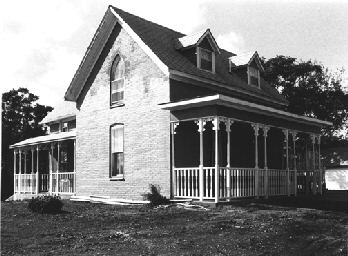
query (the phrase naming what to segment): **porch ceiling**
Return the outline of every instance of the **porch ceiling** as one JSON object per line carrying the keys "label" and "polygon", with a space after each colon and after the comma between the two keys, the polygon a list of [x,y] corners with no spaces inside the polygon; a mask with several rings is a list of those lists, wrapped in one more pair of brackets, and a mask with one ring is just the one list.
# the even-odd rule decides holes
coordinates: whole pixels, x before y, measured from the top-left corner
{"label": "porch ceiling", "polygon": [[216,95],[203,97],[185,100],[177,102],[173,102],[161,104],[162,109],[174,111],[178,110],[182,110],[207,106],[219,105],[233,108],[253,113],[257,113],[269,116],[271,116],[299,123],[304,123],[321,127],[333,125],[331,124],[333,123],[313,118],[303,116],[270,107],[265,106],[250,102],[227,96],[219,94]]}
{"label": "porch ceiling", "polygon": [[18,148],[26,146],[37,145],[39,144],[52,142],[65,140],[70,139],[74,139],[76,136],[76,131],[68,131],[70,132],[65,132],[57,133],[41,136],[36,137],[24,140],[24,141],[19,142],[9,146],[11,147],[9,148]]}

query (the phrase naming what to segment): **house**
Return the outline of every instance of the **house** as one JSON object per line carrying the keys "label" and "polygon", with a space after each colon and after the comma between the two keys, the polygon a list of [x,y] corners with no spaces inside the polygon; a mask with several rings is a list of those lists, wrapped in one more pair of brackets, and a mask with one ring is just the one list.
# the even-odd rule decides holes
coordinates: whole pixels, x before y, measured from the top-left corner
{"label": "house", "polygon": [[240,56],[220,48],[209,29],[192,35],[185,35],[113,7],[109,6],[65,94],[65,100],[73,102],[74,108],[58,107],[43,120],[49,131],[48,135],[22,141],[11,146],[14,150],[14,182],[16,199],[45,192],[63,195],[98,195],[129,199],[140,199],[142,194],[148,190],[149,184],[160,185],[163,196],[179,198],[190,198],[217,202],[238,197],[264,197],[280,195],[296,195],[300,193],[321,193],[323,180],[320,153],[320,130],[332,123],[286,112],[288,102],[263,79],[263,67],[257,52]]}

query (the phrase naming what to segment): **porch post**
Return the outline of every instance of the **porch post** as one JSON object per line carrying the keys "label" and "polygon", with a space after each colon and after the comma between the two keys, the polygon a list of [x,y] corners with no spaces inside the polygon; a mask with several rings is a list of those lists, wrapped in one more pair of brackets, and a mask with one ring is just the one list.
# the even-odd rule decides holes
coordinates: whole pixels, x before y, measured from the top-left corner
{"label": "porch post", "polygon": [[268,185],[269,181],[268,175],[269,176],[268,166],[267,159],[267,138],[268,132],[270,128],[267,126],[263,126],[263,130],[264,144],[264,169],[265,173],[264,180],[265,197],[267,200],[269,193],[269,189]]}
{"label": "porch post", "polygon": [[34,148],[31,148],[31,192],[34,193],[34,176],[33,178],[34,174],[33,176],[34,172]]}
{"label": "porch post", "polygon": [[230,139],[231,131],[231,127],[234,122],[233,120],[229,119],[227,119],[226,123],[227,141],[227,151],[226,149],[227,155],[227,166],[226,175],[227,183],[226,181],[227,192],[227,196],[229,199],[227,200],[230,200],[231,194],[231,173],[230,166],[231,168],[230,160],[230,156],[231,138]]}
{"label": "porch post", "polygon": [[198,125],[198,129],[200,141],[200,155],[199,174],[199,200],[203,202],[204,186],[203,188],[204,180],[204,175],[203,171],[204,161],[204,155],[203,140],[203,136],[205,121],[201,118],[197,121]]}
{"label": "porch post", "polygon": [[20,148],[19,151],[19,171],[18,175],[19,173],[18,180],[18,192],[21,193],[21,181],[22,165],[22,152]]}
{"label": "porch post", "polygon": [[76,139],[74,139],[74,171],[73,169],[74,173],[74,193],[76,193]]}
{"label": "porch post", "polygon": [[171,150],[172,166],[172,183],[173,181],[172,190],[172,195],[175,196],[176,196],[177,186],[176,178],[175,167],[175,156],[174,152],[175,146],[174,142],[175,134],[176,134],[175,130],[178,124],[179,123],[171,123],[171,142],[172,142],[171,146]]}
{"label": "porch post", "polygon": [[23,183],[25,191],[26,192],[27,190],[27,181],[26,177],[27,171],[27,152],[25,149],[24,154],[24,185]]}
{"label": "porch post", "polygon": [[253,124],[251,124],[254,130],[255,142],[255,194],[256,198],[259,198],[259,173],[258,156],[258,144],[259,126],[260,128],[259,124],[255,123]]}
{"label": "porch post", "polygon": [[59,171],[60,153],[60,141],[58,141],[57,150],[57,164],[56,179],[56,195],[58,195],[59,189],[58,187],[59,183],[59,179],[58,175]]}
{"label": "porch post", "polygon": [[315,169],[315,141],[316,139],[314,134],[311,134],[312,145],[312,149],[313,153],[312,152],[313,157],[312,157],[313,173],[313,184],[314,182],[313,194],[316,195],[317,193],[317,181]]}
{"label": "porch post", "polygon": [[287,179],[287,195],[290,196],[290,178],[289,161],[289,145],[288,141],[289,135],[289,131],[288,129],[284,129],[283,132],[285,136],[286,150],[286,163]]}
{"label": "porch post", "polygon": [[296,139],[297,133],[296,131],[292,131],[291,134],[292,134],[293,146],[293,161],[294,177],[294,195],[297,196],[297,167],[296,158],[297,160],[296,151]]}
{"label": "porch post", "polygon": [[51,195],[53,192],[53,164],[53,157],[54,147],[53,143],[50,144],[51,148],[51,149],[49,153],[49,165],[50,181],[49,179],[50,184],[49,191]]}
{"label": "porch post", "polygon": [[218,139],[219,125],[219,121],[220,121],[218,116],[216,116],[215,118],[214,116],[213,125],[214,125],[213,129],[215,132],[215,203],[218,203],[219,201],[219,161],[219,146],[218,148],[219,143]]}
{"label": "porch post", "polygon": [[36,194],[39,194],[39,147],[37,144],[36,150],[37,154],[36,155]]}
{"label": "porch post", "polygon": [[13,154],[14,153],[13,159],[14,167],[13,165],[14,171],[14,181],[13,179],[14,185],[14,195],[16,191],[16,170],[17,168],[16,163],[17,153],[15,149],[14,150]]}
{"label": "porch post", "polygon": [[319,177],[319,192],[321,196],[323,192],[322,189],[323,172],[323,171],[321,167],[321,153],[320,149],[321,145],[321,137],[319,134],[317,138],[318,140],[318,161]]}

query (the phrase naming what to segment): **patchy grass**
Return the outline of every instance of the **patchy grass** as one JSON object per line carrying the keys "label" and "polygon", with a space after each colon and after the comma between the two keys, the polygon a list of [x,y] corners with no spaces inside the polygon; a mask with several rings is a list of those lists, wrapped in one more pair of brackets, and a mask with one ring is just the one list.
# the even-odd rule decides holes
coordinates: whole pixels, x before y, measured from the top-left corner
{"label": "patchy grass", "polygon": [[147,207],[135,206],[116,206],[76,202],[64,201],[63,214],[39,214],[30,212],[27,208],[28,202],[2,202],[1,231],[2,255],[135,255],[344,255],[348,255],[348,214],[344,213],[273,205],[249,201],[241,205],[236,204],[228,205],[207,211],[195,211],[182,209],[172,206],[165,208],[152,209]]}

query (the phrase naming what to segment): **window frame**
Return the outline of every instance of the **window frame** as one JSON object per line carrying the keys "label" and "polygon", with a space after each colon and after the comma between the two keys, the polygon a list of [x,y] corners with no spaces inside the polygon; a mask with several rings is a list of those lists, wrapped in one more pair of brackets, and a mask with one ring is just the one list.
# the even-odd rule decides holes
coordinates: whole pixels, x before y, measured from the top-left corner
{"label": "window frame", "polygon": [[[111,108],[124,105],[124,101],[125,85],[125,63],[123,59],[120,54],[117,54],[114,58],[112,63],[109,76],[110,88],[110,108]],[[112,100],[113,90],[112,91],[113,82],[117,82],[119,81],[123,81],[123,86],[121,90],[119,89],[114,92],[115,93],[123,92],[123,96],[121,100],[115,101]],[[123,76],[118,78],[114,78],[114,80],[112,80],[112,75],[114,68],[116,69],[120,64],[124,66],[122,68],[124,69]],[[119,58],[119,60],[116,66],[117,67],[114,67],[116,59]]]}
{"label": "window frame", "polygon": [[[248,64],[247,70],[248,80],[248,84],[255,87],[260,88],[260,70],[254,67],[252,67],[249,65]],[[258,82],[258,84],[256,85],[252,84],[251,81],[251,77],[256,78]],[[257,77],[256,77],[250,74],[252,73],[251,70],[252,69],[253,69],[257,71]]]}
{"label": "window frame", "polygon": [[[198,46],[197,47],[196,53],[197,57],[197,67],[202,70],[213,73],[215,73],[215,52]],[[211,54],[212,61],[212,65],[211,70],[209,70],[202,68],[201,64],[201,60],[202,56],[201,51],[203,51],[210,52]]]}
{"label": "window frame", "polygon": [[[111,125],[110,124],[109,131],[109,179],[112,180],[124,180],[124,162],[125,164],[124,157],[124,141],[125,143],[124,134],[124,129],[125,125],[122,123],[115,123]],[[123,153],[123,173],[119,174],[118,174],[115,176],[112,175],[113,167],[113,163],[112,159],[113,155],[112,148],[112,128],[117,126],[122,126],[123,128],[122,138],[123,144]]]}

